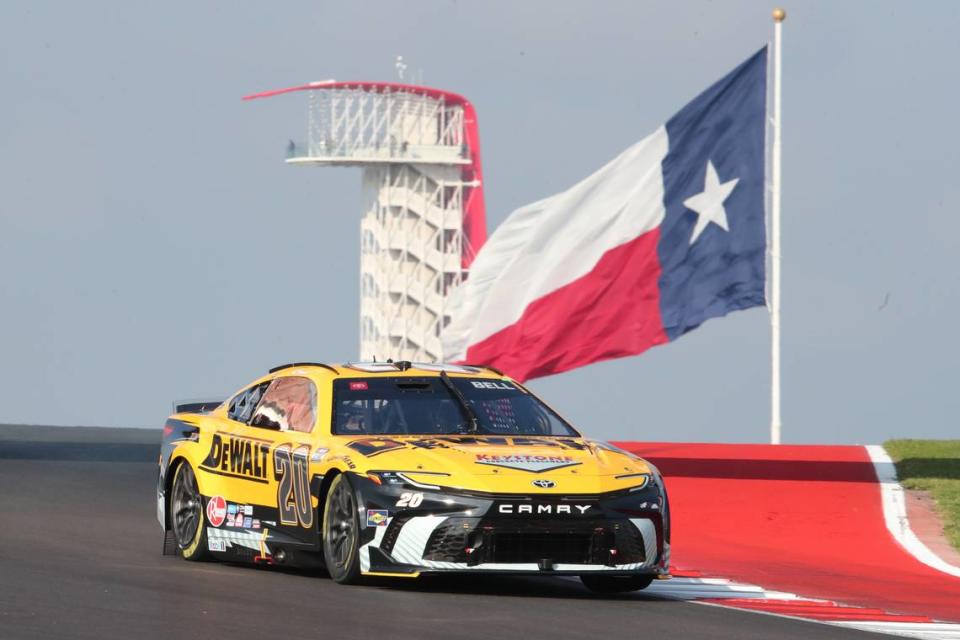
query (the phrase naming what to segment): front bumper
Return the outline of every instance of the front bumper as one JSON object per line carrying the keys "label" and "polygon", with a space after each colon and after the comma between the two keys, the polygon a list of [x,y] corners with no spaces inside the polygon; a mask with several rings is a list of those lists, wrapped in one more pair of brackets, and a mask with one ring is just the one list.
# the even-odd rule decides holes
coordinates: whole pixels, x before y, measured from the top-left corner
{"label": "front bumper", "polygon": [[350,480],[357,490],[360,510],[360,556],[362,572],[370,574],[414,575],[429,572],[476,572],[558,574],[578,574],[598,572],[623,575],[640,574],[667,574],[669,563],[669,514],[665,489],[659,479],[640,490],[591,495],[559,495],[553,494],[503,495],[386,483],[378,484],[365,476],[353,475]]}

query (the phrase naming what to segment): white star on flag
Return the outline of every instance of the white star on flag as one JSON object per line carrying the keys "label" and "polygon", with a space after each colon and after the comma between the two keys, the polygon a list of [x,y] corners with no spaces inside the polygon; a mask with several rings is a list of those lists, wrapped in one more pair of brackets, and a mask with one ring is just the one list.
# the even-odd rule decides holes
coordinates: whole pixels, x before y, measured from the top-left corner
{"label": "white star on flag", "polygon": [[739,177],[721,184],[716,170],[712,162],[708,160],[705,179],[704,191],[685,200],[683,205],[698,214],[698,216],[690,242],[691,246],[711,221],[725,231],[729,231],[725,209],[723,204],[738,183]]}

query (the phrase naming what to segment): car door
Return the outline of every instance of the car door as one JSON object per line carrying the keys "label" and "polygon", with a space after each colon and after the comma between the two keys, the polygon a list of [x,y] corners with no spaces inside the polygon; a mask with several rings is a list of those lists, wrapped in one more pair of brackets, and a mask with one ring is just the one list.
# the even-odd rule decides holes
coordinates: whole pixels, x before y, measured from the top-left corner
{"label": "car door", "polygon": [[[270,456],[274,443],[264,432],[249,433],[249,422],[269,386],[271,381],[261,381],[241,391],[231,398],[225,416],[213,418],[209,423],[216,428],[210,435],[209,449],[198,470],[204,477],[204,485],[216,507],[208,510],[208,518],[212,527],[232,530],[253,528],[252,504],[261,504],[272,494],[269,490],[271,465]],[[250,516],[249,526],[244,527],[246,514]]]}
{"label": "car door", "polygon": [[316,512],[310,489],[309,467],[312,443],[317,425],[318,407],[316,386],[312,380],[304,376],[289,375],[275,378],[270,382],[246,421],[238,425],[237,434],[253,442],[264,443],[269,447],[265,484],[258,487],[256,504],[266,509],[253,508],[265,516],[243,521],[244,528],[250,529],[255,524],[285,533],[296,540],[313,545],[316,540]]}

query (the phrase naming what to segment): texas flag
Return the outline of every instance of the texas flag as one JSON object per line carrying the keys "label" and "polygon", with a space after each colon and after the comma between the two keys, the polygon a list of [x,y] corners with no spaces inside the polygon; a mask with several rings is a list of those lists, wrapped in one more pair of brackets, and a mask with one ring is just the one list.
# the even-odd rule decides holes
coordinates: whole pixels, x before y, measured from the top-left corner
{"label": "texas flag", "polygon": [[451,322],[443,333],[444,352],[448,361],[490,364],[520,381],[562,372],[598,361],[638,354],[653,346],[672,341],[710,319],[733,311],[765,304],[765,124],[767,51],[765,47],[693,100],[648,137],[633,145],[597,172],[567,190],[514,211],[494,232],[473,261],[468,278],[451,296]]}

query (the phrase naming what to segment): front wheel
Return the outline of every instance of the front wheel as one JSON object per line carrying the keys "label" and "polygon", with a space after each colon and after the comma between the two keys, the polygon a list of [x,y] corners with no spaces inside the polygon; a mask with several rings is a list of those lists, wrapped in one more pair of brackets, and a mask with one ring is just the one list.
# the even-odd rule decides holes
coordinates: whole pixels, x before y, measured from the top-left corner
{"label": "front wheel", "polygon": [[172,486],[170,505],[174,539],[181,555],[185,560],[198,561],[208,559],[210,555],[206,547],[206,534],[203,503],[192,467],[188,462],[184,461],[177,467]]}
{"label": "front wheel", "polygon": [[359,522],[356,497],[348,479],[343,473],[334,478],[326,498],[323,521],[323,543],[325,564],[332,579],[341,584],[357,584],[361,577],[359,557]]}
{"label": "front wheel", "polygon": [[584,585],[590,590],[599,594],[613,594],[630,592],[644,589],[650,585],[654,579],[654,575],[613,576],[593,575],[581,575],[580,578]]}

